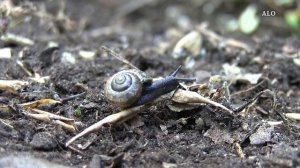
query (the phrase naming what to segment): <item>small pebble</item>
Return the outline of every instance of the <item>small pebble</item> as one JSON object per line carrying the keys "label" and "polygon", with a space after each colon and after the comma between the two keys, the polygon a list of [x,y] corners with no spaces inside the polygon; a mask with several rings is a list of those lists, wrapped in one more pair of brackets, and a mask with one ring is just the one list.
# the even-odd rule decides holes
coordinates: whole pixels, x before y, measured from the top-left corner
{"label": "small pebble", "polygon": [[184,64],[184,68],[188,70],[193,70],[193,69],[196,64],[196,60],[192,57],[187,57],[185,60]]}
{"label": "small pebble", "polygon": [[196,130],[203,130],[205,124],[204,123],[203,119],[199,117],[200,118],[196,119],[195,124],[196,122]]}
{"label": "small pebble", "polygon": [[163,168],[177,168],[177,165],[173,163],[171,163],[163,162],[162,165]]}
{"label": "small pebble", "polygon": [[180,142],[182,138],[181,135],[178,134],[174,136],[174,140],[177,142]]}
{"label": "small pebble", "polygon": [[80,56],[85,60],[93,60],[96,54],[97,53],[93,51],[89,51],[81,50],[79,52],[79,56]]}
{"label": "small pebble", "polygon": [[160,127],[162,131],[165,135],[169,135],[168,134],[167,126],[163,125],[160,125]]}
{"label": "small pebble", "polygon": [[294,64],[298,66],[299,68],[300,66],[300,58],[294,58],[293,60]]}
{"label": "small pebble", "polygon": [[47,48],[50,48],[59,47],[59,44],[57,42],[51,41],[49,43],[48,41]]}
{"label": "small pebble", "polygon": [[11,48],[1,48],[0,51],[0,59],[10,59],[12,57]]}
{"label": "small pebble", "polygon": [[181,118],[176,121],[176,122],[183,125],[187,125],[188,121],[188,118]]}
{"label": "small pebble", "polygon": [[74,65],[76,63],[76,59],[72,53],[67,52],[63,52],[62,54],[61,61],[63,64],[68,65]]}

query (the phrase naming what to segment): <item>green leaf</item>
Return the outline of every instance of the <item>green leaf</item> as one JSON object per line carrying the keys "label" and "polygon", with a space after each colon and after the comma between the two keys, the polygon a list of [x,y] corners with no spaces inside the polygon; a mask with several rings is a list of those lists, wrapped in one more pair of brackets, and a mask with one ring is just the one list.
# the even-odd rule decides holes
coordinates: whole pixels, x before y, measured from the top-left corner
{"label": "green leaf", "polygon": [[291,28],[295,34],[300,35],[300,22],[296,12],[290,11],[291,12],[286,12],[284,16],[286,22]]}
{"label": "green leaf", "polygon": [[78,117],[82,116],[81,115],[81,111],[80,107],[77,107],[74,111],[74,115]]}
{"label": "green leaf", "polygon": [[246,34],[249,34],[253,32],[257,29],[258,26],[260,21],[259,17],[256,16],[257,11],[257,7],[254,5],[249,5],[241,14],[238,21],[239,23],[239,27],[242,32]]}
{"label": "green leaf", "polygon": [[299,21],[295,12],[287,12],[285,15],[285,20],[289,26],[290,26],[294,29],[297,29],[299,26]]}

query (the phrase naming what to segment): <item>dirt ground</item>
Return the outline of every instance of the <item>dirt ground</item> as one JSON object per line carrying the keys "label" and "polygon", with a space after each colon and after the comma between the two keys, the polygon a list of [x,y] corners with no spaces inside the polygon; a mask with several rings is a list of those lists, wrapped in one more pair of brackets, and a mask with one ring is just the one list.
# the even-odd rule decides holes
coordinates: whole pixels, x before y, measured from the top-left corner
{"label": "dirt ground", "polygon": [[[40,1],[14,0],[10,10],[13,12],[8,16],[3,13],[0,19],[0,34],[11,33],[31,39],[35,43],[28,45],[14,42],[0,41],[0,48],[11,47],[12,55],[11,59],[0,59],[0,80],[18,80],[30,82],[12,93],[4,89],[0,93],[0,104],[14,107],[7,112],[1,108],[0,141],[0,156],[23,154],[71,167],[149,167],[296,167],[300,165],[299,121],[288,118],[285,113],[300,113],[300,67],[292,56],[300,46],[300,40],[291,34],[290,29],[282,23],[280,13],[276,17],[262,18],[260,27],[252,35],[246,35],[236,31],[228,33],[220,23],[219,16],[229,14],[237,16],[250,2],[214,4],[216,8],[212,14],[206,14],[204,8],[209,2],[203,0],[204,4],[194,1],[159,1],[155,0],[131,1],[115,1],[93,0],[88,1],[72,0],[63,1],[55,0]],[[269,94],[263,94],[243,110],[230,115],[222,110],[210,105],[204,105],[180,112],[173,112],[167,105],[168,101],[163,101],[145,110],[141,111],[136,119],[113,127],[106,127],[97,132],[75,141],[70,148],[64,146],[65,142],[87,127],[109,115],[121,111],[106,101],[103,92],[104,84],[110,76],[126,67],[123,63],[101,50],[101,46],[106,46],[116,51],[133,64],[153,77],[164,77],[181,65],[186,65],[185,60],[172,58],[172,50],[177,41],[184,35],[205,22],[209,24],[207,29],[227,39],[234,39],[248,46],[248,51],[243,47],[237,47],[219,43],[215,45],[209,40],[210,36],[203,35],[200,56],[196,56],[193,68],[183,68],[177,75],[183,77],[196,77],[198,83],[209,83],[210,76],[217,75],[224,76],[224,64],[235,65],[252,74],[262,74],[257,83],[239,81],[229,84],[230,99],[222,98],[214,100],[231,109],[235,109],[250,101],[262,91],[267,90]],[[83,92],[87,93],[59,104],[38,106],[39,109],[64,116],[75,120],[78,131],[70,132],[50,122],[40,121],[26,115],[16,105],[46,98],[60,100]],[[92,51],[96,55],[92,58],[83,58],[78,51]],[[49,76],[45,81],[39,82],[31,80],[35,73],[42,77]],[[58,44],[58,48],[54,51],[47,50],[50,42]],[[256,3],[260,6],[259,10],[270,9],[264,4]],[[187,17],[189,21],[179,20],[179,16]],[[88,144],[84,150],[79,148]],[[198,121],[203,121],[202,126]],[[19,13],[17,7],[21,7]],[[61,58],[65,55],[66,60]]]}

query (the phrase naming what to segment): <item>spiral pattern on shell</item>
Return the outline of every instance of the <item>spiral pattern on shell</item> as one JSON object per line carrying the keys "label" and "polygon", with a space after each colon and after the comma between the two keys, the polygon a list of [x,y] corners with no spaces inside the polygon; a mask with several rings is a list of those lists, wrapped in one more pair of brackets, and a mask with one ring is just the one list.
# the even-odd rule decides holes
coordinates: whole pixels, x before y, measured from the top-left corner
{"label": "spiral pattern on shell", "polygon": [[120,107],[124,108],[128,107],[138,100],[142,93],[143,86],[141,76],[138,71],[134,70],[125,70],[117,73],[110,78],[107,82],[105,88],[105,95],[107,99],[110,103]]}

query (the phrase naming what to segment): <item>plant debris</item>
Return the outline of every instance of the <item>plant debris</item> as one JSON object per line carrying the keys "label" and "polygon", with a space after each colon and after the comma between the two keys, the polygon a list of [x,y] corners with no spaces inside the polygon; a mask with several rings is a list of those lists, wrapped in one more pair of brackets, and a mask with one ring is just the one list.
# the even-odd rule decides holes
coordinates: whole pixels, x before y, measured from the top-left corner
{"label": "plant debris", "polygon": [[261,126],[256,130],[256,132],[252,134],[249,138],[250,139],[250,143],[253,145],[261,145],[267,142],[271,142],[272,138],[272,134],[274,133],[274,126],[270,126],[270,125],[265,124]]}
{"label": "plant debris", "polygon": [[4,42],[8,44],[25,45],[23,46],[30,45],[28,46],[34,45],[34,41],[28,38],[13,34],[7,33],[9,34],[2,35],[0,39]]}
{"label": "plant debris", "polygon": [[[299,37],[299,5],[296,0],[280,1],[207,1],[161,1],[153,0],[107,1],[101,0],[79,1],[58,1],[2,0],[0,6],[0,167],[94,167],[246,167],[297,167],[299,163],[299,100],[300,94]],[[180,65],[183,67],[177,76],[188,78],[197,78],[195,82],[181,83],[175,90],[148,104],[130,109],[121,109],[109,103],[104,94],[105,83],[115,73],[125,69],[138,69],[153,77],[153,81],[160,79]]]}

